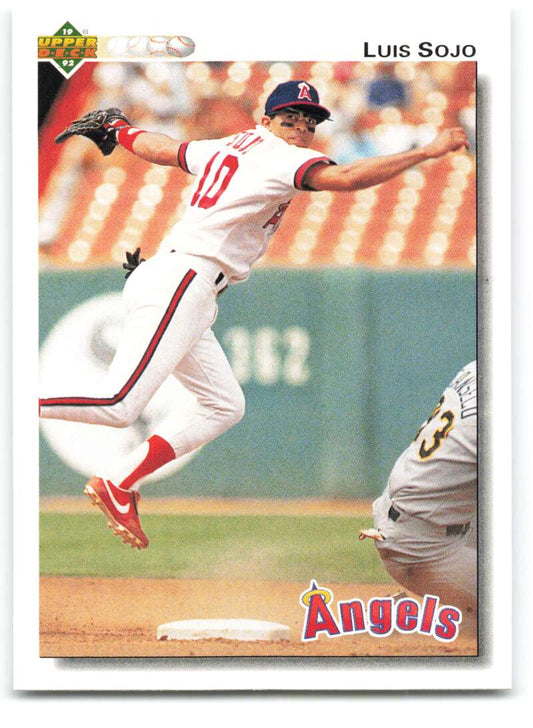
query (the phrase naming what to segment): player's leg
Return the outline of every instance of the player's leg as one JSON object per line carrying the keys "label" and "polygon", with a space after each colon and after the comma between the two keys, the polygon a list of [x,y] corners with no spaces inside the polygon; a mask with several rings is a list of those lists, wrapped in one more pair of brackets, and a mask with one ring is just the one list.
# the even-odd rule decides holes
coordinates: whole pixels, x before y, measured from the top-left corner
{"label": "player's leg", "polygon": [[442,543],[441,548],[440,558],[433,563],[428,565],[417,577],[420,583],[426,583],[428,589],[433,588],[443,603],[455,606],[461,609],[464,617],[477,611],[477,550],[468,546],[463,536],[453,543]]}
{"label": "player's leg", "polygon": [[105,476],[120,488],[125,490],[138,489],[146,477],[173,459],[187,454],[215,439],[237,423],[244,416],[245,402],[243,392],[234,375],[224,352],[212,331],[208,329],[179,363],[173,374],[195,398],[184,416],[180,413],[170,414],[161,424],[154,435],[133,451],[126,461],[118,464]]}
{"label": "player's leg", "polygon": [[[441,605],[454,606],[462,611],[461,632],[473,635],[476,631],[477,607],[477,551],[466,544],[464,537],[454,542],[445,541],[433,543],[433,555],[430,559],[421,555],[417,561],[412,555],[407,557],[400,551],[395,551],[393,545],[381,542],[377,544],[380,557],[384,566],[392,578],[407,590],[421,597],[429,594],[439,597]],[[411,549],[415,550],[420,544],[413,542]]]}
{"label": "player's leg", "polygon": [[[112,468],[105,476],[91,479],[84,490],[106,515],[111,515],[110,527],[126,542],[141,549],[148,546],[148,539],[140,524],[137,508],[139,496],[138,489],[145,478],[175,458],[187,454],[214,439],[239,421],[244,413],[244,396],[221,347],[210,328],[203,335],[187,355],[183,358],[174,374],[196,398],[186,417],[170,415],[158,428],[158,432],[133,451],[129,457]],[[126,515],[117,514],[116,508],[129,510]]]}
{"label": "player's leg", "polygon": [[135,421],[164,380],[171,374],[185,354],[211,324],[216,314],[216,298],[212,283],[189,267],[177,256],[168,256],[162,259],[157,256],[139,266],[124,287],[124,301],[126,308],[125,324],[114,359],[101,392],[97,394],[81,390],[66,396],[43,397],[40,401],[40,417],[70,420],[124,428]]}
{"label": "player's leg", "polygon": [[423,597],[426,593],[438,596],[442,602],[460,608],[464,614],[475,612],[477,608],[477,550],[471,547],[467,534],[462,536],[435,536],[431,527],[419,519],[409,518],[395,522],[389,517],[390,499],[384,494],[373,503],[373,514],[375,527],[385,536],[385,541],[376,541],[379,555],[385,568],[395,581],[409,591]]}
{"label": "player's leg", "polygon": [[[86,394],[82,396],[49,398],[40,401],[41,416],[117,426],[127,426],[137,418],[153,395],[216,317],[216,292],[212,281],[194,271],[177,256],[163,259],[154,258],[142,264],[131,277],[123,291],[127,312],[124,330],[108,376],[108,391],[95,397]],[[137,509],[139,494],[121,489],[105,477],[96,476],[87,483],[84,491],[105,514],[114,533],[133,546],[139,548],[147,548],[148,540],[141,527]],[[161,438],[153,437],[148,444],[151,468],[156,469],[175,456],[169,445]]]}
{"label": "player's leg", "polygon": [[227,358],[212,330],[208,329],[180,362],[173,375],[195,396],[195,404],[189,415],[187,421],[181,420],[177,428],[170,417],[161,426],[161,432],[171,444],[177,458],[204,445],[218,437],[235,425],[243,418],[245,411],[245,399],[243,391],[234,374]]}

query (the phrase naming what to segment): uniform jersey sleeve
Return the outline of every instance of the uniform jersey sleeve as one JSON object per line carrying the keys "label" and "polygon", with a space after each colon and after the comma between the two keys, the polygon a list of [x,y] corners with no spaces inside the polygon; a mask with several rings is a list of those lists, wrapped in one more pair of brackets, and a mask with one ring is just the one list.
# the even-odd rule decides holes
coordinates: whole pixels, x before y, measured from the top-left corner
{"label": "uniform jersey sleeve", "polygon": [[313,188],[306,184],[306,176],[310,169],[314,168],[315,166],[328,165],[335,165],[336,163],[326,156],[321,156],[321,155],[305,161],[296,171],[294,178],[294,188],[301,190],[313,190]]}
{"label": "uniform jersey sleeve", "polygon": [[284,183],[289,189],[306,190],[311,190],[312,188],[306,184],[306,176],[310,169],[318,165],[331,165],[336,163],[328,157],[314,150],[287,145],[282,156],[278,159],[280,176],[280,181]]}
{"label": "uniform jersey sleeve", "polygon": [[208,161],[220,146],[221,140],[203,140],[199,141],[190,141],[181,143],[178,152],[178,164],[181,169],[190,174],[196,175],[205,166]]}

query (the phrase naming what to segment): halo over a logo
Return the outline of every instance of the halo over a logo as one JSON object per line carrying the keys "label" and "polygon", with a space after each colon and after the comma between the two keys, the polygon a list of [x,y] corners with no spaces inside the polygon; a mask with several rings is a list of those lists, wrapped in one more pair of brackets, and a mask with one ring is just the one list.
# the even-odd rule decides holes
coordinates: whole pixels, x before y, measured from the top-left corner
{"label": "halo over a logo", "polygon": [[300,603],[305,607],[310,607],[311,599],[317,595],[321,597],[325,605],[326,605],[332,600],[333,596],[332,592],[328,589],[320,587],[317,584],[314,580],[310,583],[310,588],[304,592],[300,596]]}
{"label": "halo over a logo", "polygon": [[[68,312],[52,329],[41,347],[40,366],[43,389],[50,393],[63,393],[78,390],[82,384],[84,392],[97,395],[101,391],[108,367],[114,356],[123,320],[122,300],[119,292],[98,296],[85,302]],[[72,469],[87,477],[102,472],[125,456],[154,433],[161,422],[171,418],[178,432],[195,399],[174,377],[169,377],[151,400],[137,421],[127,428],[121,429],[82,423],[48,419],[41,419],[42,434],[56,454]],[[153,482],[168,476],[182,468],[197,454],[198,450],[172,461],[146,479]]]}

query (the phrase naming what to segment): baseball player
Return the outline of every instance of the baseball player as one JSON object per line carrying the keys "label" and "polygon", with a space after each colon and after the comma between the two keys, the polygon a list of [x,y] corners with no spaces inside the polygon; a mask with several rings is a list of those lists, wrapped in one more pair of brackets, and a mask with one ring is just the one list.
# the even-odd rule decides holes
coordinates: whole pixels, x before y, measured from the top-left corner
{"label": "baseball player", "polygon": [[134,127],[118,109],[93,112],[73,123],[55,140],[61,142],[77,133],[94,141],[104,154],[110,154],[118,144],[147,162],[178,167],[197,178],[186,212],[151,259],[142,262],[139,251],[127,257],[128,279],[122,292],[126,310],[125,326],[107,380],[107,390],[94,395],[83,390],[50,395],[40,398],[40,416],[120,427],[132,424],[167,377],[175,376],[197,399],[186,425],[177,430],[169,422],[112,470],[89,479],[84,491],[108,518],[115,534],[134,547],[147,548],[149,541],[140,524],[137,507],[142,479],[168,462],[213,440],[242,419],[245,406],[243,393],[211,328],[217,315],[217,296],[228,286],[247,279],[252,265],[261,257],[295,194],[305,190],[353,191],[381,183],[419,163],[469,146],[462,128],[446,129],[425,147],[400,154],[337,166],[331,159],[310,149],[318,125],[330,118],[330,111],[321,104],[317,90],[305,81],[295,80],[279,84],[267,99],[261,123],[227,138],[184,142]]}
{"label": "baseball player", "polygon": [[476,361],[462,368],[445,390],[432,414],[420,429],[414,440],[394,464],[385,492],[373,503],[374,529],[361,532],[360,538],[374,537],[382,561],[389,574],[401,585],[418,595],[437,595],[443,603],[461,608],[464,614],[476,615],[477,607],[477,555],[475,529],[477,510],[477,390]]}

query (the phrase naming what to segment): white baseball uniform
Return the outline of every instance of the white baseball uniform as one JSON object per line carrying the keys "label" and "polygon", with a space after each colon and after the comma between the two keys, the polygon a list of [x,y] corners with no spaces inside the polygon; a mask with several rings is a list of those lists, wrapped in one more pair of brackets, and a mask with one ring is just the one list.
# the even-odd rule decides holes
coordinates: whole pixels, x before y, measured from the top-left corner
{"label": "white baseball uniform", "polygon": [[332,164],[331,160],[310,149],[290,145],[261,125],[227,138],[184,143],[179,147],[178,162],[182,169],[199,177],[185,213],[163,242],[158,253],[135,269],[127,281],[123,293],[126,310],[125,326],[109,372],[106,392],[70,392],[60,396],[47,396],[40,400],[40,415],[44,417],[123,427],[135,421],[165,379],[171,374],[196,395],[196,408],[190,414],[187,425],[177,430],[170,420],[163,424],[158,433],[171,444],[177,458],[217,437],[239,420],[244,412],[244,396],[221,347],[211,329],[217,315],[217,295],[226,285],[246,279],[254,262],[263,254],[293,196],[305,188],[305,174],[315,164]]}
{"label": "white baseball uniform", "polygon": [[410,591],[420,595],[429,594],[439,596],[442,601],[468,611],[475,611],[477,604],[477,549],[473,535],[477,509],[477,389],[476,362],[472,362],[462,369],[445,390],[435,410],[419,431],[415,439],[396,461],[383,494],[373,504],[374,524],[385,540],[376,542],[382,562],[393,578]]}

